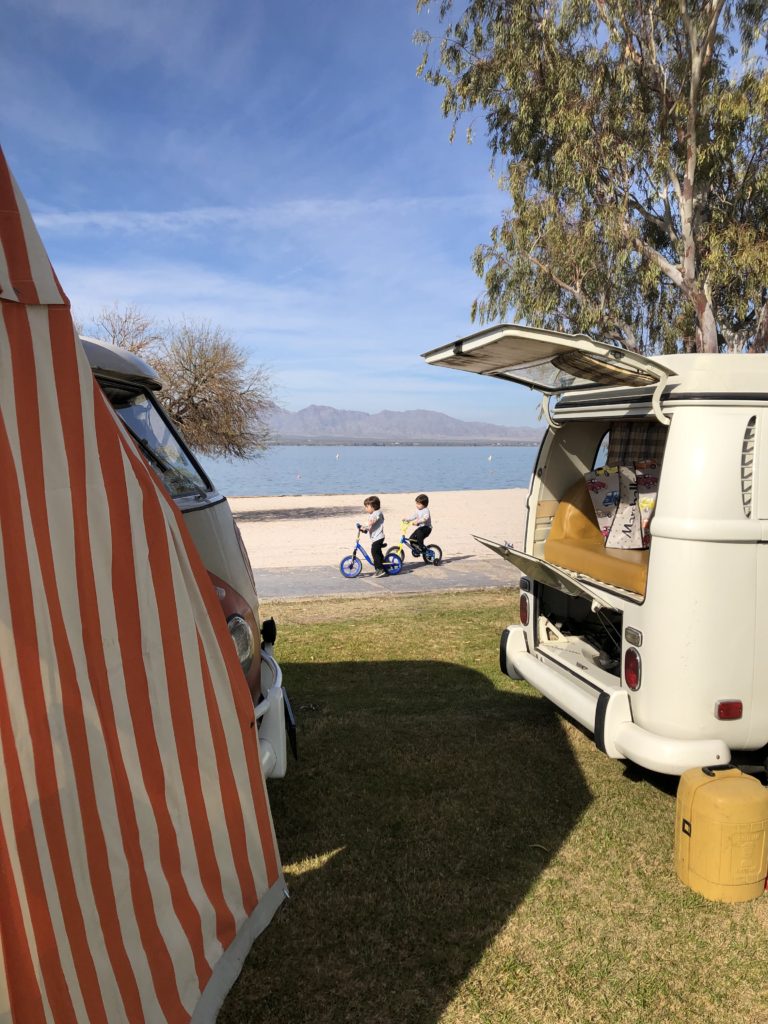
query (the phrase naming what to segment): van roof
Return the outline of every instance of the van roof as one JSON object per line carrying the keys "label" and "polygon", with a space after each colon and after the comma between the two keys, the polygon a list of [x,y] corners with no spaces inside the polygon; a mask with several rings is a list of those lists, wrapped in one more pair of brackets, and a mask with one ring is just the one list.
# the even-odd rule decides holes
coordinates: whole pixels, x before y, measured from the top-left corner
{"label": "van roof", "polygon": [[115,380],[131,382],[145,386],[152,390],[161,390],[162,382],[156,371],[138,356],[120,347],[93,337],[79,335],[80,339],[94,374]]}
{"label": "van roof", "polygon": [[[659,397],[661,406],[666,411],[681,403],[757,405],[768,404],[768,358],[741,354],[679,354],[654,357],[654,361],[667,369],[670,374]],[[558,394],[554,408],[558,417],[568,418],[631,412],[637,415],[647,415],[651,409],[654,387],[599,387],[574,393]]]}
{"label": "van roof", "polygon": [[713,354],[678,354],[653,357],[655,361],[667,367],[670,372],[669,385],[686,392],[694,388],[699,391],[710,393],[720,393],[728,391],[739,393],[764,392],[768,399],[768,360],[765,356],[746,354]]}

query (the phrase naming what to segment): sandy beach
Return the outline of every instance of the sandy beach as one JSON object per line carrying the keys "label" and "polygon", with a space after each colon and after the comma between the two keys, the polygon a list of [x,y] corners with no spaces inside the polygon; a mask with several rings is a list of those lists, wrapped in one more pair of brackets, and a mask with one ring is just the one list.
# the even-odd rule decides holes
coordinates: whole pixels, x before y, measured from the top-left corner
{"label": "sandy beach", "polygon": [[[231,497],[229,500],[254,570],[333,565],[352,550],[356,536],[355,523],[363,518],[363,494],[259,497]],[[517,488],[501,490],[437,491],[429,493],[434,530],[429,540],[440,545],[446,558],[459,556],[495,560],[499,557],[473,539],[473,534],[522,546],[525,524],[527,489]],[[414,493],[380,493],[387,542],[393,544],[399,539],[401,517],[415,512]],[[368,549],[367,537],[361,539]]]}

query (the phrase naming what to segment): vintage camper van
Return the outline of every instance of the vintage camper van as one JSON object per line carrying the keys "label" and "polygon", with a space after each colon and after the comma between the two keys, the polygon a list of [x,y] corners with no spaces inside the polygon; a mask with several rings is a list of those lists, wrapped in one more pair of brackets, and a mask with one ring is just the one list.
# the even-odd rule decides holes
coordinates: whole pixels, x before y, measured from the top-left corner
{"label": "vintage camper van", "polygon": [[220,495],[154,397],[163,385],[156,372],[143,360],[121,348],[95,339],[80,337],[97,381],[144,456],[163,482],[178,507],[215,588],[255,706],[262,766],[265,777],[283,778],[287,768],[287,738],[295,750],[295,725],[287,695],[282,685],[282,672],[274,654],[275,627],[271,619],[261,627],[256,589],[250,563],[226,498]]}
{"label": "vintage camper van", "polygon": [[742,355],[674,355],[649,358],[584,337],[501,324],[424,354],[427,363],[470,371],[541,391],[547,425],[530,485],[524,551],[518,551],[491,538],[478,538],[520,570],[520,624],[510,625],[502,634],[500,658],[504,673],[525,679],[592,733],[603,752],[673,776],[695,766],[726,764],[740,752],[761,750],[768,742],[768,571],[768,358]]}

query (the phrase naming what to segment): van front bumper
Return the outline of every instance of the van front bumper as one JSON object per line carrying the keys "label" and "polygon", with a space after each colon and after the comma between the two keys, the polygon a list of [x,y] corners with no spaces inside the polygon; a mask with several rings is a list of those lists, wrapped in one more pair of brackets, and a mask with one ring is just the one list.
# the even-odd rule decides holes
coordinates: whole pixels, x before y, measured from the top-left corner
{"label": "van front bumper", "polygon": [[255,717],[258,724],[258,733],[261,768],[265,778],[284,778],[287,768],[286,697],[282,684],[282,670],[274,657],[271,644],[265,644],[261,651],[261,688],[262,698],[255,706]]}
{"label": "van front bumper", "polygon": [[715,739],[685,739],[662,736],[639,726],[633,722],[629,692],[618,687],[613,691],[600,690],[580,680],[564,669],[545,662],[529,652],[523,627],[514,625],[506,629],[501,637],[500,662],[502,671],[512,678],[522,678],[593,734],[598,747],[612,758],[626,758],[650,770],[671,775],[680,775],[689,768],[730,763],[730,749],[723,741]]}

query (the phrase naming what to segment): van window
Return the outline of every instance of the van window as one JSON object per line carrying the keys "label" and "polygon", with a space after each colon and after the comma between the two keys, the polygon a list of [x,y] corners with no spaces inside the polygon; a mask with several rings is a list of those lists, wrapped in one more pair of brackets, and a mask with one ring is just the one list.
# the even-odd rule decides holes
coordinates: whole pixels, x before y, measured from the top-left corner
{"label": "van window", "polygon": [[122,393],[120,404],[115,403],[115,410],[137,442],[173,498],[198,495],[206,495],[210,488],[208,483],[200,474],[168,423],[146,393],[136,392],[129,394]]}
{"label": "van window", "polygon": [[593,470],[597,468],[602,467],[608,464],[608,455],[610,436],[610,431],[606,431],[599,445],[591,467]]}

